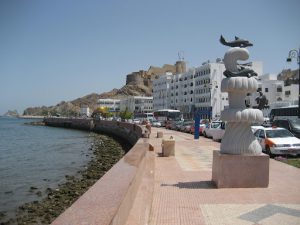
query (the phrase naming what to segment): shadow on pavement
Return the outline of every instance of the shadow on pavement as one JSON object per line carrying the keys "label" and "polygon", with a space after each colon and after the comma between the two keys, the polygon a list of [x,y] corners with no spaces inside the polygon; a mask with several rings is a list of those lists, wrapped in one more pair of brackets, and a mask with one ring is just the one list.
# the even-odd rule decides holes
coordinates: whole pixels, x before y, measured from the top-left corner
{"label": "shadow on pavement", "polygon": [[215,189],[217,188],[213,181],[195,181],[193,182],[179,182],[176,184],[161,184],[162,187],[167,186],[171,186],[180,188],[191,189]]}

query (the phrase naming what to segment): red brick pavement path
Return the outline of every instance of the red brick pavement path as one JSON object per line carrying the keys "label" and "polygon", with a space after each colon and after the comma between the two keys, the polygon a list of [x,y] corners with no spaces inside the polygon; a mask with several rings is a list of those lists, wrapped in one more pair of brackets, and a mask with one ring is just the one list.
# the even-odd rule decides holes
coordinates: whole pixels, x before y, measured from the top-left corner
{"label": "red brick pavement path", "polygon": [[[153,128],[149,142],[153,144],[156,152],[155,165],[155,179],[153,200],[149,225],[190,225],[209,224],[213,225],[222,224],[296,224],[300,225],[300,170],[296,168],[274,160],[270,159],[270,176],[268,188],[247,188],[217,189],[211,181],[211,172],[212,156],[213,150],[219,149],[220,144],[209,139],[202,137],[198,140],[194,140],[192,135],[158,128]],[[163,131],[165,139],[171,136],[175,137],[175,157],[160,157],[161,147],[161,139],[155,137],[157,131]]]}

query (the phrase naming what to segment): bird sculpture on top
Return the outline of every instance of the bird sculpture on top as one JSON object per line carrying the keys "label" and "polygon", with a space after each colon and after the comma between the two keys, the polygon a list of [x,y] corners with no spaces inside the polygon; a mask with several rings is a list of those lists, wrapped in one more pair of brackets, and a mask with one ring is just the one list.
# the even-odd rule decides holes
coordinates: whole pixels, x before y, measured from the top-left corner
{"label": "bird sculpture on top", "polygon": [[223,45],[224,45],[232,47],[239,47],[243,48],[252,46],[254,45],[247,40],[241,39],[239,37],[235,36],[235,40],[233,41],[227,42],[223,36],[221,34],[220,41]]}
{"label": "bird sculpture on top", "polygon": [[[250,67],[251,63],[243,64],[239,64],[238,65],[237,60],[244,60],[248,58],[249,54],[247,50],[244,48],[249,47],[254,45],[248,41],[235,36],[235,40],[233,41],[226,41],[224,37],[221,34],[220,41],[223,45],[232,47],[233,49],[226,54],[225,53],[224,61],[225,63],[225,61],[229,63],[228,66],[225,65],[226,69],[223,73],[227,78],[232,77],[250,77],[257,76],[257,73],[252,70],[252,69],[248,67],[249,65]],[[241,53],[242,51],[247,56],[245,59],[239,58]],[[231,66],[229,64],[233,64],[236,69],[233,70]]]}

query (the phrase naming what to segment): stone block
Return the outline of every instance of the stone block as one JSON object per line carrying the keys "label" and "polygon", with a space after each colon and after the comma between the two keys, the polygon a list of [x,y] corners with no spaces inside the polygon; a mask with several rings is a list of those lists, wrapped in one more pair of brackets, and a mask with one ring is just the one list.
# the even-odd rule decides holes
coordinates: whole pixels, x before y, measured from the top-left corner
{"label": "stone block", "polygon": [[261,153],[260,155],[238,155],[222,154],[218,151],[216,149],[213,153],[212,179],[218,188],[259,188],[268,187],[269,181],[269,156],[265,154]]}
{"label": "stone block", "polygon": [[157,138],[163,138],[163,132],[162,131],[158,131],[157,134]]}
{"label": "stone block", "polygon": [[175,156],[175,140],[173,139],[163,139],[162,142],[162,156],[167,156],[165,157],[171,156]]}

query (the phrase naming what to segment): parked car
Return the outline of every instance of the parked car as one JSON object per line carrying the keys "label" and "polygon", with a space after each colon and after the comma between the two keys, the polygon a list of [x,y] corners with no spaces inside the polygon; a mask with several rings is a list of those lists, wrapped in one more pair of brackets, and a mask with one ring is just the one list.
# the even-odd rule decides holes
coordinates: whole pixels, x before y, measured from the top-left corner
{"label": "parked car", "polygon": [[133,123],[136,124],[141,124],[141,120],[139,119],[133,119]]}
{"label": "parked car", "polygon": [[259,129],[263,129],[264,127],[264,126],[256,124],[253,124],[251,127],[252,132],[255,133],[255,131],[257,131]]}
{"label": "parked car", "polygon": [[212,122],[208,125],[208,126],[204,128],[203,133],[204,136],[210,138],[212,138],[212,130],[217,129],[219,129],[221,127],[222,121],[214,121]]}
{"label": "parked car", "polygon": [[180,131],[180,129],[184,121],[183,121],[179,120],[181,121],[176,121],[175,124],[175,129],[173,130]]}
{"label": "parked car", "polygon": [[222,121],[221,126],[217,127],[216,129],[212,129],[210,130],[212,137],[213,140],[216,141],[221,141],[223,137],[223,136],[225,133],[226,124],[227,123],[223,122]]}
{"label": "parked car", "polygon": [[296,155],[300,154],[300,139],[294,136],[291,132],[284,128],[274,127],[269,127],[267,128],[257,129],[254,134],[261,146],[263,151],[270,155],[270,157],[274,156],[275,155]]}
{"label": "parked car", "polygon": [[167,122],[166,127],[167,129],[176,130],[176,123],[179,121],[173,120]]}
{"label": "parked car", "polygon": [[297,137],[300,138],[300,119],[277,119],[273,121],[272,126],[281,127],[282,127],[288,130],[292,133]]}
{"label": "parked car", "polygon": [[155,120],[151,120],[151,125],[154,127],[161,127],[161,122],[158,122],[160,121],[153,119]]}
{"label": "parked car", "polygon": [[190,133],[191,127],[194,123],[194,121],[184,121],[181,126],[180,129],[180,131]]}
{"label": "parked car", "polygon": [[[203,133],[204,129],[209,125],[207,124],[200,124],[199,127],[199,135],[203,135]],[[195,125],[194,123],[191,127],[190,133],[193,134],[194,134],[195,129]]]}

